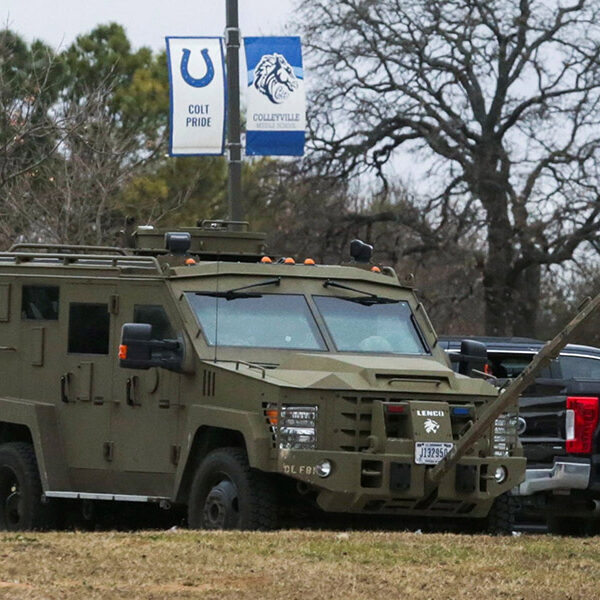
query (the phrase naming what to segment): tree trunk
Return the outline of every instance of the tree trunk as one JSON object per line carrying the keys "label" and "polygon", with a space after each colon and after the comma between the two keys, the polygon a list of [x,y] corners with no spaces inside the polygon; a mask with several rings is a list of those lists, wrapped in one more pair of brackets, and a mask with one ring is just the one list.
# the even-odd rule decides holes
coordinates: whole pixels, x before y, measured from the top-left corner
{"label": "tree trunk", "polygon": [[513,288],[508,284],[514,258],[513,241],[513,229],[508,214],[507,182],[503,181],[502,176],[497,170],[499,152],[497,148],[490,146],[482,148],[484,158],[477,166],[477,172],[475,173],[476,191],[487,214],[488,251],[483,274],[485,313],[485,334],[492,336],[508,336],[512,330],[513,306]]}
{"label": "tree trunk", "polygon": [[513,335],[527,337],[536,337],[537,333],[537,320],[540,301],[541,281],[541,266],[538,264],[534,264],[523,270],[519,275],[515,283],[513,318]]}

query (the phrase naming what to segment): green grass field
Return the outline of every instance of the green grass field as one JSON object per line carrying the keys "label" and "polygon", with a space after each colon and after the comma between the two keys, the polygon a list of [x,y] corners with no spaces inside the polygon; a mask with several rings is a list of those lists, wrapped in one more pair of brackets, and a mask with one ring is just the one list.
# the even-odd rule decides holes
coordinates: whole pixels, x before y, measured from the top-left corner
{"label": "green grass field", "polygon": [[600,597],[600,538],[577,539],[542,536],[498,537],[416,533],[282,531],[273,533],[201,532],[179,530],[165,532],[103,533],[54,533],[0,534],[0,598],[21,599],[135,599],[208,598],[363,599],[456,599],[593,600]]}

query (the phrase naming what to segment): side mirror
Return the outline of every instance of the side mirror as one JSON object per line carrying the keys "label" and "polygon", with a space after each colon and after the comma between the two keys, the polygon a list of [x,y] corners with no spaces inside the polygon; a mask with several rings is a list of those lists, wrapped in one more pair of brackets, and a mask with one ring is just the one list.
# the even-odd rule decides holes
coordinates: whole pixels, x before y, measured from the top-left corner
{"label": "side mirror", "polygon": [[365,243],[358,239],[353,239],[350,244],[350,255],[356,262],[361,263],[368,263],[372,256],[373,250],[373,246]]}
{"label": "side mirror", "polygon": [[160,340],[152,339],[152,325],[143,323],[125,323],[122,328],[119,350],[119,364],[120,368],[147,369],[154,367],[158,367],[178,372],[182,371],[183,361],[183,342],[179,340]]}
{"label": "side mirror", "polygon": [[459,362],[459,367],[458,372],[462,375],[473,376],[473,370],[483,372],[487,363],[487,349],[485,344],[481,342],[473,340],[462,340],[460,350],[460,354],[454,355],[453,359]]}

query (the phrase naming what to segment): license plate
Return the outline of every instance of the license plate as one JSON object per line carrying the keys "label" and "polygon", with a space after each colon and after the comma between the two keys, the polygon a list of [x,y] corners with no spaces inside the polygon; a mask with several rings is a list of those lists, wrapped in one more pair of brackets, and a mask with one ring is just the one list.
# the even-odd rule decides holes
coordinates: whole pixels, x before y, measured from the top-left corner
{"label": "license plate", "polygon": [[452,449],[454,445],[453,443],[439,442],[415,442],[415,464],[435,465],[445,457]]}

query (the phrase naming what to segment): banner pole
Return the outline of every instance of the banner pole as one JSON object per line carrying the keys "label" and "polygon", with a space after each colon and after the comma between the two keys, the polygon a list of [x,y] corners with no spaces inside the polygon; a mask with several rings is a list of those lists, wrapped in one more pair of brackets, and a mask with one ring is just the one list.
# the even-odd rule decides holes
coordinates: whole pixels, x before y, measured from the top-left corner
{"label": "banner pole", "polygon": [[225,32],[228,93],[227,97],[228,163],[228,192],[229,218],[234,221],[242,221],[244,217],[242,201],[242,157],[241,134],[240,94],[239,52],[241,41],[241,35],[239,27],[238,0],[226,0],[226,27]]}

